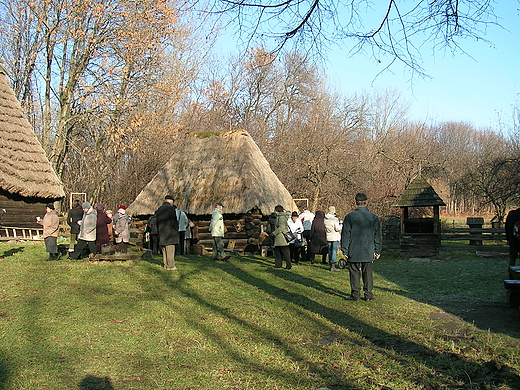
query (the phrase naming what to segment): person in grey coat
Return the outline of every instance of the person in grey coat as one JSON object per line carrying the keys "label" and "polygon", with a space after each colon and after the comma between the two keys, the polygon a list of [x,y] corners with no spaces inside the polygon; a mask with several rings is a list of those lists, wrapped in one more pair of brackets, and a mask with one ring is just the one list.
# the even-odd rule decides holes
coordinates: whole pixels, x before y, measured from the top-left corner
{"label": "person in grey coat", "polygon": [[97,216],[97,210],[94,209],[89,202],[85,202],[82,204],[83,214],[82,220],[78,222],[80,229],[78,237],[78,242],[76,246],[74,251],[69,255],[70,259],[77,260],[80,256],[85,246],[88,245],[89,251],[89,258],[94,258],[96,251],[96,247],[95,242],[96,238]]}
{"label": "person in grey coat", "polygon": [[367,208],[368,199],[365,193],[358,193],[355,197],[357,208],[346,216],[343,223],[341,237],[341,249],[347,260],[350,278],[351,294],[346,299],[355,301],[360,299],[360,278],[363,278],[363,285],[364,297],[366,301],[374,299],[372,290],[373,286],[372,268],[374,260],[379,259],[382,247],[382,231],[379,219],[376,214],[370,212]]}

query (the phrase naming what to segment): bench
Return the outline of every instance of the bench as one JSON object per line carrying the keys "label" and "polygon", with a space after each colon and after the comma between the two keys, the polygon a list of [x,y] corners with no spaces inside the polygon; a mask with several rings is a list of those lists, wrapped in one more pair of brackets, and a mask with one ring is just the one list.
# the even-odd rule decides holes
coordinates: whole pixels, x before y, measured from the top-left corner
{"label": "bench", "polygon": [[509,266],[508,271],[509,279],[504,281],[504,286],[506,290],[506,296],[509,307],[514,308],[518,308],[520,305],[520,266]]}
{"label": "bench", "polygon": [[520,266],[509,266],[508,272],[509,276],[509,279],[514,280],[520,280]]}
{"label": "bench", "polygon": [[506,297],[510,308],[518,308],[520,305],[520,280],[504,280],[504,286],[506,289]]}

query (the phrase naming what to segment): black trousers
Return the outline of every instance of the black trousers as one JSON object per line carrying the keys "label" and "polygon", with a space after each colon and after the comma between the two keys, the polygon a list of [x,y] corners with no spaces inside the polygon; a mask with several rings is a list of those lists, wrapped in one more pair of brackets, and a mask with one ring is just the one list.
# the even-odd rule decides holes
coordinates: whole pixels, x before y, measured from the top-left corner
{"label": "black trousers", "polygon": [[180,231],[178,232],[179,236],[179,244],[176,244],[176,253],[180,254],[178,255],[182,255],[186,254],[185,251],[186,243],[185,239],[186,231]]}
{"label": "black trousers", "polygon": [[372,288],[373,290],[373,274],[372,276],[373,262],[352,262],[348,261],[348,266],[350,278],[351,292],[351,296],[358,299],[360,298],[360,288],[361,290],[360,282],[361,278],[363,281],[363,285],[364,297],[369,299],[373,297]]}
{"label": "black trousers", "polygon": [[88,246],[90,253],[96,254],[96,246],[95,241],[88,241],[82,240],[80,239],[76,245],[74,251],[69,256],[70,259],[74,259],[75,260],[79,259],[80,256],[85,246],[88,245]]}
{"label": "black trousers", "polygon": [[301,246],[297,246],[294,244],[289,244],[290,254],[291,261],[295,263],[296,264],[298,264],[300,260]]}
{"label": "black trousers", "polygon": [[510,243],[509,248],[509,266],[514,266],[516,265],[516,261],[518,257],[520,250],[520,244],[518,245],[511,245]]}
{"label": "black trousers", "polygon": [[150,240],[149,245],[151,246],[148,248],[152,250],[152,254],[157,255],[159,252],[159,238],[158,234],[150,234]]}
{"label": "black trousers", "polygon": [[286,264],[286,269],[290,269],[291,267],[291,260],[289,246],[275,246],[273,252],[274,252],[275,262],[275,267],[279,268],[282,267],[282,261],[285,260]]}

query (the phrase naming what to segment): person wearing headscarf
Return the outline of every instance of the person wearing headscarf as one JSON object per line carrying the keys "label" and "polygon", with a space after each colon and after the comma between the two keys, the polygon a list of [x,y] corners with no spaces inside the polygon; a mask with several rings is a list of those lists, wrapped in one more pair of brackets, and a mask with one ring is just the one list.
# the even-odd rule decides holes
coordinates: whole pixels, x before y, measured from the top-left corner
{"label": "person wearing headscarf", "polygon": [[112,225],[112,219],[105,213],[104,208],[104,204],[98,203],[95,208],[97,212],[96,237],[96,249],[97,253],[101,253],[101,249],[103,245],[109,243],[110,241],[108,229],[108,225]]}
{"label": "person wearing headscarf", "polygon": [[312,223],[311,230],[309,237],[310,244],[309,242],[308,248],[311,254],[311,263],[314,263],[315,255],[320,254],[322,255],[322,264],[327,264],[326,260],[328,247],[327,246],[327,239],[324,222],[325,215],[323,211],[319,210],[315,212],[315,217]]}
{"label": "person wearing headscarf", "polygon": [[290,213],[285,211],[282,205],[278,205],[275,207],[275,211],[277,214],[277,219],[275,224],[275,228],[273,232],[274,238],[274,246],[275,268],[282,268],[282,263],[285,259],[286,269],[291,269],[292,267],[289,246],[289,244],[286,239],[284,233],[288,233],[289,229],[288,221],[290,217]]}
{"label": "person wearing headscarf", "polygon": [[110,244],[115,242],[113,230],[114,214],[112,210],[106,210],[106,215],[110,218],[111,222],[111,223],[107,225],[108,235]]}
{"label": "person wearing headscarf", "polygon": [[129,226],[128,219],[124,216],[126,216],[126,209],[119,209],[117,213],[118,215],[117,221],[115,225],[113,230],[115,238],[116,245],[117,247],[117,251],[121,253],[127,253],[127,246],[129,239]]}
{"label": "person wearing headscarf", "polygon": [[334,206],[330,206],[328,212],[325,216],[324,222],[326,233],[328,252],[330,267],[330,271],[340,271],[336,268],[337,254],[341,237],[341,226],[339,220],[336,215],[336,210]]}
{"label": "person wearing headscarf", "polygon": [[53,203],[46,204],[46,212],[43,218],[37,217],[37,222],[43,226],[43,236],[46,248],[46,252],[50,254],[47,261],[58,260],[61,255],[58,251],[57,243],[57,239],[59,231],[59,218],[57,214]]}

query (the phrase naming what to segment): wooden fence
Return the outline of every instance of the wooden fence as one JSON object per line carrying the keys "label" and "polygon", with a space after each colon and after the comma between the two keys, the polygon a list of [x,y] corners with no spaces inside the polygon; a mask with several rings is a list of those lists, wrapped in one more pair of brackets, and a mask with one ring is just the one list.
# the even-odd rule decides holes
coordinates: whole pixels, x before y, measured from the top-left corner
{"label": "wooden fence", "polygon": [[[464,250],[487,249],[491,250],[500,247],[506,247],[507,245],[505,232],[504,228],[443,228],[440,235],[441,243],[441,248],[459,249]],[[399,230],[393,227],[383,229],[383,248],[388,249],[400,249]]]}

